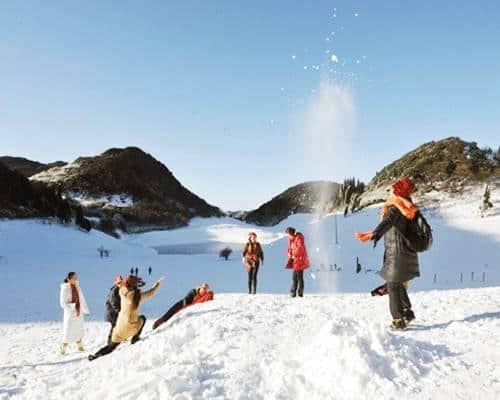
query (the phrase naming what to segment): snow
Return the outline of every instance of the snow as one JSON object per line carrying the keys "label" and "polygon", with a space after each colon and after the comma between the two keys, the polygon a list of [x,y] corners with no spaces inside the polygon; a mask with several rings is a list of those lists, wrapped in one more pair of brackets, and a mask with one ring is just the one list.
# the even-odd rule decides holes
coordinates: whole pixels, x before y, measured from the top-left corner
{"label": "snow", "polygon": [[[434,247],[419,256],[422,276],[410,282],[410,295],[417,318],[411,330],[391,333],[387,298],[371,297],[369,291],[383,282],[375,273],[381,266],[383,245],[375,247],[355,241],[354,232],[371,229],[379,222],[379,208],[371,207],[346,218],[334,214],[321,217],[296,213],[274,227],[257,227],[229,218],[194,219],[187,228],[128,235],[119,240],[94,230],[88,233],[45,220],[0,220],[0,291],[8,298],[0,310],[0,332],[4,339],[0,345],[0,399],[74,398],[173,399],[355,399],[372,398],[495,399],[500,397],[500,352],[496,351],[500,337],[500,220],[498,192],[492,191],[493,208],[485,218],[480,218],[478,192],[469,192],[459,201],[433,193],[437,204],[424,210],[434,231]],[[126,274],[131,267],[137,267],[148,286],[161,276],[167,276],[158,294],[140,308],[148,319],[142,341],[134,345],[124,343],[112,354],[89,364],[86,354],[73,352],[62,358],[57,351],[62,336],[62,311],[58,305],[59,285],[66,273],[75,270],[92,314],[86,324],[85,347],[92,353],[105,343],[109,326],[102,321],[105,298],[116,274]],[[287,296],[292,276],[284,268],[287,241],[283,230],[292,225],[305,234],[312,266],[305,275],[305,298],[295,300]],[[191,288],[206,280],[215,289],[215,301],[187,308],[157,331],[151,331],[151,323]],[[265,261],[259,273],[258,295],[246,296],[246,275],[239,253],[252,230],[264,247]],[[229,245],[234,251],[228,262],[220,259],[217,250]],[[110,258],[99,258],[98,247],[110,250]],[[355,274],[356,256],[362,266],[362,273]],[[149,265],[154,269],[151,277],[146,273]],[[335,219],[338,233],[335,244]],[[341,271],[329,270],[334,265]]]}
{"label": "snow", "polygon": [[74,192],[70,192],[66,195],[78,202],[85,207],[97,206],[102,207],[129,207],[133,206],[134,202],[132,197],[124,193],[120,194],[113,194],[105,195],[98,197],[94,197],[87,195],[83,193]]}
{"label": "snow", "polygon": [[331,61],[334,63],[338,63],[338,61],[339,61],[337,56],[334,54],[332,54],[331,57]]}
{"label": "snow", "polygon": [[[147,324],[142,340],[133,346],[125,342],[112,354],[89,363],[84,355],[73,351],[65,357],[58,356],[56,350],[60,335],[60,324],[56,322],[13,324],[4,324],[0,328],[3,337],[9,337],[9,345],[2,341],[1,350],[0,398],[25,399],[101,398],[112,399],[365,399],[374,397],[416,399],[467,399],[471,398],[494,399],[500,395],[499,365],[500,354],[497,350],[500,325],[500,288],[421,292],[412,296],[418,321],[409,331],[395,333],[387,329],[387,299],[358,294],[312,295],[299,299],[267,294],[254,296],[231,294],[217,295],[213,302],[194,306],[184,310],[156,331],[151,331],[151,320]],[[108,325],[102,322],[87,323],[86,347],[94,351],[104,343]]]}
{"label": "snow", "polygon": [[81,164],[73,162],[60,167],[54,167],[34,175],[28,179],[45,182],[58,182],[67,179],[68,176],[76,173]]}

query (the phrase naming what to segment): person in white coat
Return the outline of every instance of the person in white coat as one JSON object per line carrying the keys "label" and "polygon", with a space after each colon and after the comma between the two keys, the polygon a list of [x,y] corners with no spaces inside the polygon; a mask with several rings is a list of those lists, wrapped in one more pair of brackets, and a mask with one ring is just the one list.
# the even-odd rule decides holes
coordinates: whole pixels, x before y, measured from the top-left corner
{"label": "person in white coat", "polygon": [[68,344],[71,343],[76,342],[78,350],[83,353],[84,349],[82,341],[84,334],[84,314],[89,314],[89,310],[83,293],[79,286],[76,273],[71,271],[61,285],[60,296],[60,307],[64,310],[63,329],[63,342],[60,349],[60,354],[65,355]]}

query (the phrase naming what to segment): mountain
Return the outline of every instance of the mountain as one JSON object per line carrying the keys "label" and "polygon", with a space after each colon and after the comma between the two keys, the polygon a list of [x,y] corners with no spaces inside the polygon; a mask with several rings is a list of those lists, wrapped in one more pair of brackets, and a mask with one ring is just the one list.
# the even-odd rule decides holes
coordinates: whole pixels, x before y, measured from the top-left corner
{"label": "mountain", "polygon": [[264,204],[255,210],[249,212],[243,216],[244,221],[264,226],[268,226],[275,225],[289,216],[296,213],[307,213],[328,211],[329,206],[333,203],[339,189],[340,185],[334,182],[322,181],[310,181],[293,186]]}
{"label": "mountain", "polygon": [[44,217],[57,216],[64,222],[70,221],[71,209],[68,201],[62,199],[58,191],[43,184],[35,182],[31,182],[19,172],[10,169],[0,162],[0,189],[0,218],[11,218]]}
{"label": "mountain", "polygon": [[131,229],[173,228],[183,226],[193,217],[223,216],[221,210],[211,205],[188,190],[178,181],[167,167],[137,147],[128,147],[123,149],[113,148],[95,157],[81,157],[69,164],[59,167],[55,167],[32,176],[31,180],[44,182],[51,186],[59,186],[66,196],[80,203],[86,210],[87,214],[102,217],[112,217],[119,215],[124,218]]}
{"label": "mountain", "polygon": [[367,186],[359,200],[359,208],[384,201],[389,194],[392,183],[402,177],[410,177],[416,185],[416,191],[413,197],[421,203],[426,204],[438,200],[440,196],[459,196],[471,188],[488,185],[495,186],[499,185],[500,171],[498,154],[487,148],[481,150],[475,142],[467,142],[455,136],[438,141],[432,141],[424,144],[404,155],[379,171]]}
{"label": "mountain", "polygon": [[33,175],[54,167],[60,167],[66,165],[66,163],[62,161],[57,161],[52,163],[46,164],[20,157],[0,156],[0,162],[10,169],[16,171],[20,173],[27,178]]}

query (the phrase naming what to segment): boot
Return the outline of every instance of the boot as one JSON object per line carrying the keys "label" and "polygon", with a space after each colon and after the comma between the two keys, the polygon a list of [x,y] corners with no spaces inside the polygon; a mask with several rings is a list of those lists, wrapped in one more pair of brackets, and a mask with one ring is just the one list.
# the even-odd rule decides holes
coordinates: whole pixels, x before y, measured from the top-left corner
{"label": "boot", "polygon": [[290,294],[292,298],[295,298],[296,296],[296,292],[294,291],[293,290]]}
{"label": "boot", "polygon": [[77,346],[77,350],[80,352],[84,352],[85,351],[83,345],[82,341],[81,340],[77,342],[76,341]]}
{"label": "boot", "polygon": [[60,348],[60,355],[64,355],[66,354],[66,350],[68,345],[67,343],[63,343]]}
{"label": "boot", "polygon": [[153,324],[152,329],[154,330],[158,328],[163,322],[164,321],[162,321],[160,319],[156,320]]}
{"label": "boot", "polygon": [[415,315],[411,309],[405,309],[403,312],[403,317],[407,325],[412,321],[415,319]]}
{"label": "boot", "polygon": [[88,360],[91,361],[92,361],[98,358],[98,357],[99,356],[95,355],[90,354],[88,357]]}
{"label": "boot", "polygon": [[404,319],[402,318],[400,319],[395,319],[392,321],[391,328],[393,330],[402,330],[406,329],[407,325]]}

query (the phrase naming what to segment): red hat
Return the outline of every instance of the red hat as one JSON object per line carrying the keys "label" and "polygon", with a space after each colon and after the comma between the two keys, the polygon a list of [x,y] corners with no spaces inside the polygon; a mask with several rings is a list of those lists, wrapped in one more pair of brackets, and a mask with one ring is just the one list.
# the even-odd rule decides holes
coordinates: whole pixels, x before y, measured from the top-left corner
{"label": "red hat", "polygon": [[121,276],[120,274],[116,276],[114,281],[115,285],[121,285],[124,279],[123,280],[122,274]]}
{"label": "red hat", "polygon": [[253,236],[257,237],[257,234],[255,232],[251,232],[247,235],[250,237]]}
{"label": "red hat", "polygon": [[399,180],[392,185],[392,188],[395,195],[398,196],[405,198],[409,198],[413,192],[414,192],[415,188],[414,184],[407,178],[406,177]]}

